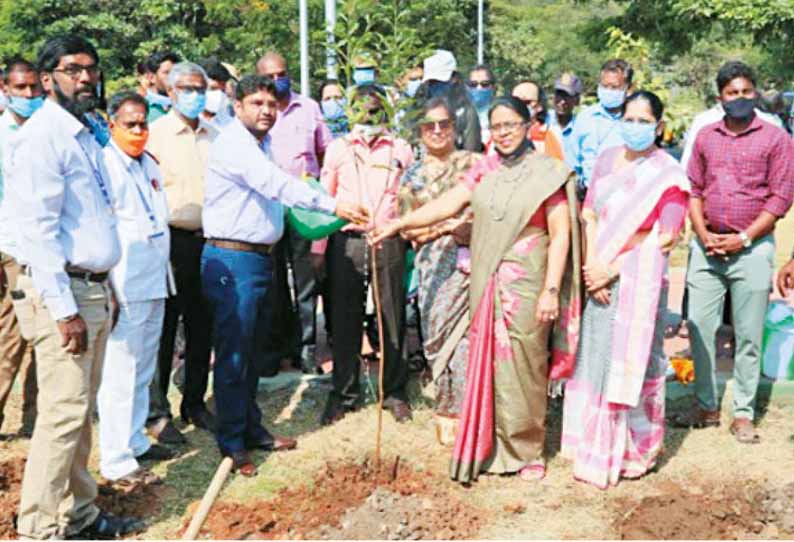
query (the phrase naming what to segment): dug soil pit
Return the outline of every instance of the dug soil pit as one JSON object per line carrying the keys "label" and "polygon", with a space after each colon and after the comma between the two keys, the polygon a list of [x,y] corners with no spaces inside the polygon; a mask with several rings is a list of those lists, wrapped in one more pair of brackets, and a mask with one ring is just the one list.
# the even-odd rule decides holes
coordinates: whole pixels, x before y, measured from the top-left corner
{"label": "dug soil pit", "polygon": [[16,458],[0,462],[0,539],[17,539],[17,533],[14,525],[18,511],[21,486],[24,470],[25,461],[23,457]]}
{"label": "dug soil pit", "polygon": [[794,534],[794,484],[772,489],[764,487],[753,481],[747,481],[724,485],[705,484],[701,487],[693,485],[682,486],[671,482],[661,489],[661,494],[645,497],[638,501],[618,501],[619,509],[614,525],[621,539],[776,539],[780,538],[791,539]]}
{"label": "dug soil pit", "polygon": [[442,539],[463,539],[475,537],[482,523],[483,513],[460,500],[452,494],[446,481],[429,473],[415,471],[405,464],[392,463],[378,473],[368,461],[360,464],[342,463],[327,464],[311,485],[281,490],[274,500],[247,504],[223,502],[215,504],[201,532],[201,536],[216,539],[387,539],[393,540]]}
{"label": "dug soil pit", "polygon": [[99,508],[116,516],[131,517],[142,519],[152,518],[159,514],[162,510],[163,495],[164,489],[162,484],[146,485],[138,485],[131,489],[119,489],[106,482],[98,486],[98,495],[96,503]]}

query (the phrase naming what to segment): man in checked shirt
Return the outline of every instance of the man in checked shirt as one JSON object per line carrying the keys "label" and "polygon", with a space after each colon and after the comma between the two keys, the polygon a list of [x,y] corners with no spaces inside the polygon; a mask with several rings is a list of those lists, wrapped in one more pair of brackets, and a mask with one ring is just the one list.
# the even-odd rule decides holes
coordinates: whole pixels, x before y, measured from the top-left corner
{"label": "man in checked shirt", "polygon": [[674,426],[699,428],[720,425],[720,412],[715,365],[715,336],[721,321],[725,292],[730,291],[736,341],[731,432],[740,443],[758,443],[760,438],[753,425],[755,401],[759,382],[762,334],[773,272],[775,250],[773,232],[776,221],[786,214],[794,196],[794,176],[792,142],[783,130],[761,120],[753,109],[757,95],[753,71],[745,64],[733,61],[722,66],[717,77],[717,85],[725,114],[721,120],[705,127],[698,133],[687,169],[691,183],[690,216],[698,241],[693,244],[687,278],[690,295],[690,335],[695,366],[696,407],[691,411],[675,417],[670,421]]}

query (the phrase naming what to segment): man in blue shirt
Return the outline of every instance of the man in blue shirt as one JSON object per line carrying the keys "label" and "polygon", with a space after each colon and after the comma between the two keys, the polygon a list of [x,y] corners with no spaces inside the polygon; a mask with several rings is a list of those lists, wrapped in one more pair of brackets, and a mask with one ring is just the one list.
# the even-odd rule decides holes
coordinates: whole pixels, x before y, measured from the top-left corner
{"label": "man in blue shirt", "polygon": [[626,61],[619,59],[610,59],[601,68],[598,90],[598,102],[582,111],[578,116],[572,137],[575,150],[574,168],[578,176],[579,186],[579,196],[583,199],[589,184],[596,159],[603,149],[622,144],[618,123],[622,115],[622,108],[632,82],[633,70]]}
{"label": "man in blue shirt", "polygon": [[549,114],[549,125],[562,144],[565,162],[571,169],[575,169],[576,149],[575,142],[573,137],[576,118],[574,111],[579,104],[582,91],[582,84],[576,76],[570,73],[564,73],[556,80],[554,88],[553,110]]}
{"label": "man in blue shirt", "polygon": [[356,223],[367,223],[367,212],[356,205],[341,203],[278,168],[271,159],[269,132],[275,122],[278,103],[275,83],[269,76],[245,76],[238,84],[234,109],[236,118],[229,122],[210,146],[202,221],[206,240],[201,263],[202,287],[212,311],[214,359],[214,394],[217,407],[217,441],[222,454],[233,458],[235,469],[247,477],[257,473],[247,451],[255,448],[273,451],[292,449],[297,445],[294,439],[274,436],[263,427],[256,399],[258,376],[254,363],[257,352],[257,337],[265,336],[267,331],[261,324],[268,325],[270,308],[267,298],[272,282],[273,265],[271,254],[274,245],[284,234],[284,206],[293,206],[333,214]]}

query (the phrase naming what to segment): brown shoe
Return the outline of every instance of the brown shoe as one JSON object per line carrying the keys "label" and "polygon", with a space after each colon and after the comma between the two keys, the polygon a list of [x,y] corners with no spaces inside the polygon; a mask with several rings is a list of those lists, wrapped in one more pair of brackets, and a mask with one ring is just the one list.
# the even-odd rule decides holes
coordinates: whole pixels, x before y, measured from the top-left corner
{"label": "brown shoe", "polygon": [[248,443],[247,447],[249,450],[256,449],[275,452],[292,450],[297,447],[297,440],[289,437],[272,435],[257,442],[252,442]]}
{"label": "brown shoe", "polygon": [[720,410],[710,411],[704,410],[696,406],[691,411],[674,414],[668,418],[668,422],[672,427],[681,428],[699,429],[703,428],[720,426]]}
{"label": "brown shoe", "polygon": [[760,436],[757,432],[751,420],[744,418],[735,418],[730,427],[730,431],[739,443],[746,444],[756,444],[760,443]]}
{"label": "brown shoe", "polygon": [[233,461],[233,470],[246,477],[252,477],[258,475],[257,469],[251,459],[250,454],[245,450],[234,452],[230,455]]}
{"label": "brown shoe", "polygon": [[161,417],[148,426],[148,432],[162,444],[172,444],[176,445],[183,444],[187,442],[184,436],[176,428],[170,418],[166,417]]}

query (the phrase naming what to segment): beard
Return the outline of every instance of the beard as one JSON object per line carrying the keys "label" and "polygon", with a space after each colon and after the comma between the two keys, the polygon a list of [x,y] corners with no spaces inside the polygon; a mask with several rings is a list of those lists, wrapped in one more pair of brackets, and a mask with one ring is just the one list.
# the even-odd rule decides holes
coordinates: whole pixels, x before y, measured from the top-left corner
{"label": "beard", "polygon": [[87,85],[93,91],[91,96],[79,98],[71,97],[66,96],[57,82],[53,81],[54,85],[54,92],[59,104],[74,116],[81,122],[86,125],[85,114],[94,110],[98,107],[99,99],[96,94],[96,85]]}

